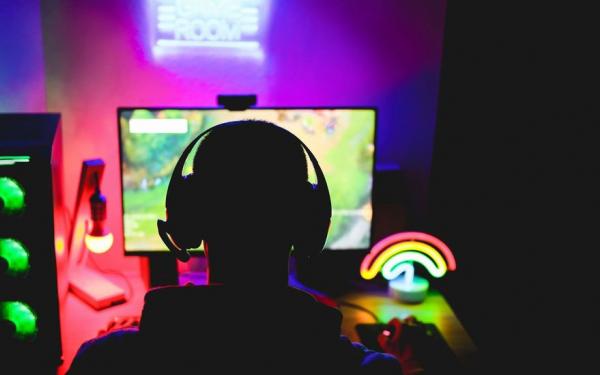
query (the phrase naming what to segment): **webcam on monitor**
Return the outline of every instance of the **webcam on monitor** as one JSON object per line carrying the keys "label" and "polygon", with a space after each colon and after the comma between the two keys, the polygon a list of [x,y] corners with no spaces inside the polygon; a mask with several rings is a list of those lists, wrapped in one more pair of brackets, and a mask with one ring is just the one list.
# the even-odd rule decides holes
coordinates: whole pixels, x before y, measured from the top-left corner
{"label": "webcam on monitor", "polygon": [[252,94],[253,95],[217,95],[217,101],[218,105],[222,106],[226,109],[233,111],[243,111],[255,106],[257,103],[257,96]]}

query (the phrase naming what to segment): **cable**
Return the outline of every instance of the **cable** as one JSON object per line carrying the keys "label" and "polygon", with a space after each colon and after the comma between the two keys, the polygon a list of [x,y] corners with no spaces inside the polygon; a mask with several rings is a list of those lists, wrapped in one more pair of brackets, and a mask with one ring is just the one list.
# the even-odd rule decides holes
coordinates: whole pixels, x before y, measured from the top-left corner
{"label": "cable", "polygon": [[63,221],[66,221],[66,223],[64,223],[66,228],[68,228],[66,233],[69,234],[73,228],[72,221],[72,216],[69,209],[65,206],[67,205],[63,205],[64,214],[63,217]]}
{"label": "cable", "polygon": [[381,323],[381,321],[375,313],[368,309],[364,307],[350,302],[345,301],[341,300],[343,301],[337,301],[339,305],[340,306],[344,306],[356,309],[364,312],[368,314],[374,319],[376,323]]}
{"label": "cable", "polygon": [[125,296],[127,300],[131,300],[133,298],[134,294],[134,289],[131,283],[128,279],[122,272],[114,270],[104,270],[98,266],[93,257],[94,256],[91,256],[87,258],[90,259],[92,264],[96,270],[100,272],[101,273],[108,274],[112,274],[117,276],[123,279],[127,285],[128,291],[129,296]]}

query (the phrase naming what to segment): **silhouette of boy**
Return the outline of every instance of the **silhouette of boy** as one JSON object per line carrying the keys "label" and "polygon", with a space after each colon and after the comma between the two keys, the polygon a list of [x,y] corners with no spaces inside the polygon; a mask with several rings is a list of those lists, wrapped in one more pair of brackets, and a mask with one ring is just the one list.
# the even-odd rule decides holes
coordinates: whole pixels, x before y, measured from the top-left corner
{"label": "silhouette of boy", "polygon": [[222,373],[280,374],[285,373],[402,374],[400,364],[393,356],[369,350],[341,335],[340,327],[342,316],[338,310],[320,303],[312,295],[288,286],[288,262],[293,243],[303,234],[306,216],[302,214],[308,185],[307,159],[301,145],[293,135],[273,124],[262,121],[247,120],[228,123],[209,132],[202,140],[193,160],[192,191],[199,191],[186,203],[189,213],[187,225],[196,226],[203,236],[208,272],[208,286],[160,287],[147,292],[139,327],[113,331],[83,344],[72,363],[69,374],[108,373]]}

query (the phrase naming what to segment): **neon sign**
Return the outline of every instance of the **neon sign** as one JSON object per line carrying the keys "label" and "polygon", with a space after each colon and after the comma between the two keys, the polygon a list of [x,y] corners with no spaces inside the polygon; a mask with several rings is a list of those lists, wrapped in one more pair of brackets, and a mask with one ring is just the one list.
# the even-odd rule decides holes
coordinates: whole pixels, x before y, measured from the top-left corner
{"label": "neon sign", "polygon": [[429,234],[421,232],[401,232],[385,238],[374,245],[370,252],[366,255],[361,264],[360,271],[362,277],[367,280],[373,279],[380,271],[384,278],[390,281],[389,285],[393,295],[406,302],[419,303],[425,298],[429,284],[427,280],[416,276],[414,272],[414,263],[420,264],[432,277],[440,278],[450,271],[456,270],[456,261],[453,254],[446,244],[439,239]]}
{"label": "neon sign", "polygon": [[241,50],[260,51],[260,43],[266,10],[266,0],[153,0],[150,15],[153,28],[153,49],[165,50],[172,49],[203,50],[210,49]]}

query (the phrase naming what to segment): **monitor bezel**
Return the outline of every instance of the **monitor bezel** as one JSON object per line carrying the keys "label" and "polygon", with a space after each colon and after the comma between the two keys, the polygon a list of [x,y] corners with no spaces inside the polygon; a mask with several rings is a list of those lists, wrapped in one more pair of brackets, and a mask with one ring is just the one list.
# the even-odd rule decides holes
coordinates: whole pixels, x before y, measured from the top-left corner
{"label": "monitor bezel", "polygon": [[[126,111],[141,110],[157,111],[166,110],[194,110],[207,111],[222,110],[242,113],[246,110],[231,110],[224,107],[201,107],[179,106],[128,106],[126,107],[117,107],[117,123],[119,155],[119,179],[121,207],[121,230],[120,237],[123,248],[123,254],[126,256],[146,256],[157,257],[169,255],[172,256],[168,249],[154,250],[127,250],[125,245],[124,218],[123,183],[122,165],[123,161],[122,135],[120,121],[122,112]],[[370,229],[369,248],[338,248],[334,249],[324,248],[322,252],[333,253],[364,252],[369,250],[373,244],[374,227],[376,212],[373,193],[375,189],[376,180],[375,177],[377,160],[378,122],[378,108],[375,106],[269,106],[262,107],[249,107],[247,110],[370,110],[374,111],[373,142],[374,148],[371,175],[371,198],[372,212]],[[196,249],[191,249],[189,252],[191,256],[204,256],[204,250]]]}

